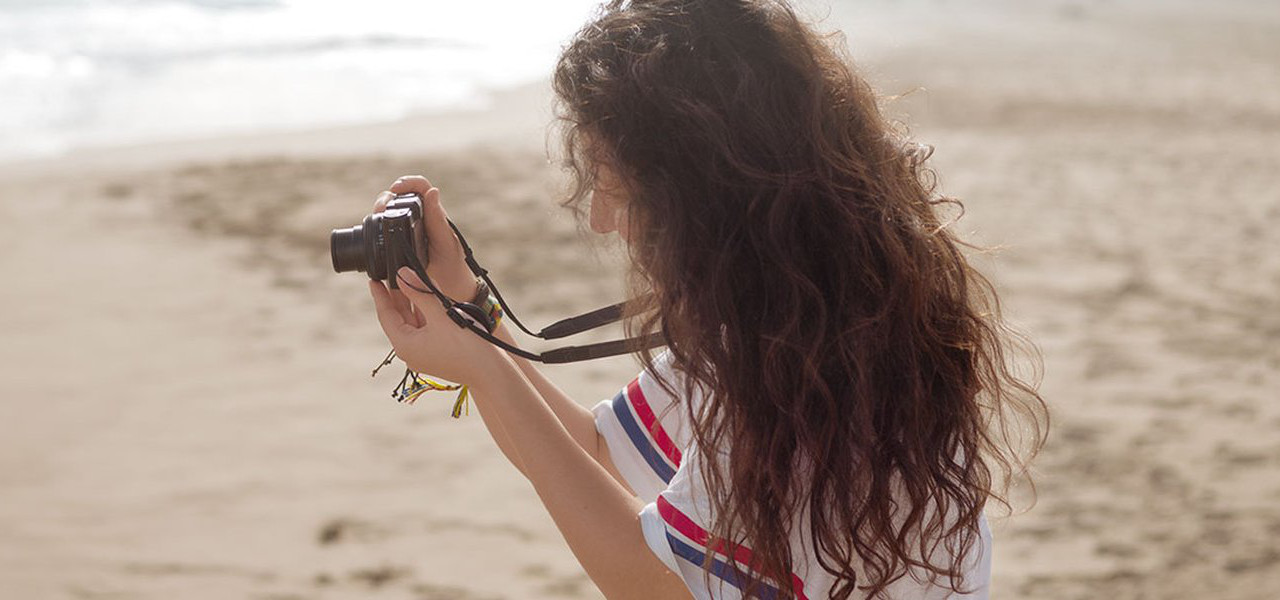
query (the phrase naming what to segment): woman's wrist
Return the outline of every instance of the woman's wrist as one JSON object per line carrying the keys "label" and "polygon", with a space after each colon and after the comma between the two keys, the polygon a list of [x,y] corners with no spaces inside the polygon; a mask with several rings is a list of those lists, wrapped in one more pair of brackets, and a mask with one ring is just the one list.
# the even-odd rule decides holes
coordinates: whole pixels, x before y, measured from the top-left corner
{"label": "woman's wrist", "polygon": [[503,385],[503,381],[512,374],[523,378],[518,366],[507,352],[495,346],[485,343],[486,348],[480,354],[483,368],[475,373],[469,379],[473,382],[467,384],[473,393],[484,395]]}
{"label": "woman's wrist", "polygon": [[451,299],[460,302],[471,302],[480,290],[480,280],[472,275],[464,278],[460,277],[447,283],[442,282],[441,290]]}

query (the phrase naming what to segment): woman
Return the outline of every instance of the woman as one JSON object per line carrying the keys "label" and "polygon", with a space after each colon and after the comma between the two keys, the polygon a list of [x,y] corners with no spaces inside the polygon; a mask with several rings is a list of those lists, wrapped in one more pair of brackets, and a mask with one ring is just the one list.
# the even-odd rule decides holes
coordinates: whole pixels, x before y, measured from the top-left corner
{"label": "woman", "polygon": [[[644,372],[616,397],[588,412],[531,366],[455,326],[410,270],[402,270],[404,296],[371,281],[379,320],[398,354],[416,371],[468,384],[493,440],[532,484],[587,573],[608,598],[898,598],[987,597],[991,549],[982,509],[989,499],[1004,502],[998,482],[1021,470],[1019,434],[1033,452],[1043,441],[1045,407],[1033,387],[1011,373],[1006,354],[1018,341],[1001,322],[993,287],[968,264],[938,208],[957,204],[933,194],[926,152],[898,136],[878,110],[875,95],[839,52],[805,25],[779,0],[616,0],[577,34],[558,62],[554,82],[562,110],[569,169],[576,184],[566,205],[588,204],[592,230],[622,236],[630,252],[634,297],[651,299],[631,316],[632,333],[662,332],[670,344],[660,357],[643,351]],[[378,209],[394,194],[423,194],[432,262],[428,273],[451,298],[470,299],[477,291],[440,204],[440,192],[421,177],[405,177],[377,199]]]}

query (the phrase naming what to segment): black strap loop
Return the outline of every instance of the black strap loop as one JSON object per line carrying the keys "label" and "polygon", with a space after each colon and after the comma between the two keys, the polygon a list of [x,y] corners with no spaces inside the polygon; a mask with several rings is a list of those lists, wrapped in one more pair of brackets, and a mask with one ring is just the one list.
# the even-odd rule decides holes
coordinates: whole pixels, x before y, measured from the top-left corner
{"label": "black strap loop", "polygon": [[542,329],[537,337],[548,340],[565,337],[600,327],[618,321],[622,319],[626,303],[620,303],[601,308],[578,316],[565,319],[552,324]]}

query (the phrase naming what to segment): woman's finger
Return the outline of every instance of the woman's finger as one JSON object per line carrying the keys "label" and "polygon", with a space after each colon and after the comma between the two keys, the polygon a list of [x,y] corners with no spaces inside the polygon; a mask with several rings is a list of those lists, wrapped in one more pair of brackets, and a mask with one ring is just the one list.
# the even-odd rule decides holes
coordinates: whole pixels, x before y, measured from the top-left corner
{"label": "woman's finger", "polygon": [[423,212],[423,220],[428,240],[428,256],[445,261],[451,261],[462,255],[461,246],[448,222],[448,217],[440,201],[440,189],[432,188],[422,196]]}
{"label": "woman's finger", "polygon": [[421,311],[415,307],[411,305],[411,309],[413,314],[415,327],[422,328],[425,324],[425,319]]}
{"label": "woman's finger", "polygon": [[431,321],[431,317],[444,312],[439,299],[429,292],[426,286],[413,270],[408,267],[402,267],[397,274],[400,279],[400,288],[420,313],[424,326]]}
{"label": "woman's finger", "polygon": [[395,308],[390,295],[385,286],[379,282],[370,279],[369,285],[370,291],[374,301],[377,317],[384,332],[394,345],[399,341],[402,336],[410,332],[413,328],[400,311]]}
{"label": "woman's finger", "polygon": [[434,302],[438,304],[438,300],[428,291],[426,286],[413,270],[408,267],[401,267],[396,275],[399,279],[400,288],[413,305],[421,309],[426,302]]}
{"label": "woman's finger", "polygon": [[391,299],[393,307],[401,314],[406,316],[406,321],[414,325],[415,321],[412,317],[413,308],[411,303],[401,290],[397,289],[388,289],[387,291]]}
{"label": "woman's finger", "polygon": [[425,195],[432,187],[431,183],[424,177],[415,175],[402,177],[392,184],[389,189],[393,193],[397,195],[408,194],[414,194]]}
{"label": "woman's finger", "polygon": [[373,210],[374,213],[384,212],[387,204],[394,198],[395,194],[390,191],[383,191],[376,197]]}

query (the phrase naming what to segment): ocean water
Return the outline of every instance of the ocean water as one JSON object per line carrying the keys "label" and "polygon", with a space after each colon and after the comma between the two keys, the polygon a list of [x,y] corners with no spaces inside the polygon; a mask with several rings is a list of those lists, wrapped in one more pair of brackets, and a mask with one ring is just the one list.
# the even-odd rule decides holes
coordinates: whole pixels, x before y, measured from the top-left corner
{"label": "ocean water", "polygon": [[562,44],[590,17],[598,0],[489,0],[482,2],[411,0],[0,0],[0,160],[52,156],[69,149],[391,120],[413,114],[483,105],[489,92],[546,77]]}
{"label": "ocean water", "polygon": [[[483,106],[491,92],[547,77],[561,47],[593,13],[599,0],[57,0],[0,0],[0,161],[58,155],[71,149],[386,121],[415,114]],[[1045,0],[1045,4],[1005,0],[791,0],[804,15],[824,29],[844,31],[858,58],[876,58],[880,53],[944,39],[959,30],[1005,35],[1041,36],[1042,28],[1027,26],[1026,14],[1069,8],[1079,10],[1130,5],[1194,5],[1198,0]],[[1277,0],[1218,0],[1219,5],[1274,6]]]}

